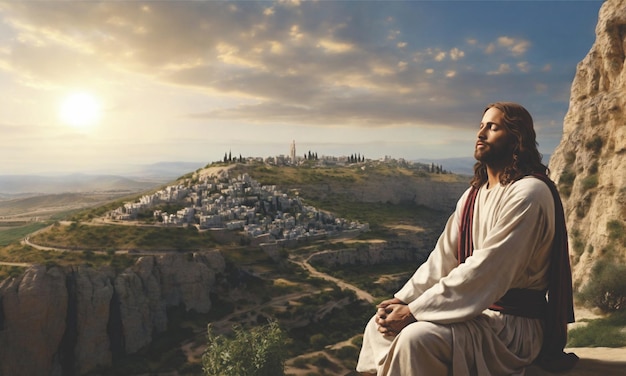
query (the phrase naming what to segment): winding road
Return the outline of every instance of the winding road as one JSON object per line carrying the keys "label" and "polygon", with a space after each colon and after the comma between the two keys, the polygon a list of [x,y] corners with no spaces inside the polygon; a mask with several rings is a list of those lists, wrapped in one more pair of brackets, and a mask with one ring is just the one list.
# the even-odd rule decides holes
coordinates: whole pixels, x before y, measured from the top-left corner
{"label": "winding road", "polygon": [[357,287],[342,280],[321,272],[314,268],[309,262],[310,258],[316,254],[312,254],[304,261],[299,261],[292,259],[288,260],[300,266],[309,272],[311,276],[321,278],[330,281],[334,283],[338,286],[343,289],[348,289],[354,291],[359,299],[364,300],[370,303],[373,303],[375,299],[371,294]]}

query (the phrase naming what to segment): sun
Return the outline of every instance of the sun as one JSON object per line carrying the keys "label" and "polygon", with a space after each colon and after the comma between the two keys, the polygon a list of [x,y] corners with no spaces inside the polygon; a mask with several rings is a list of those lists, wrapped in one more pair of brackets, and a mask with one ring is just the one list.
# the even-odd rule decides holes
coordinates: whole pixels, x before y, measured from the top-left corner
{"label": "sun", "polygon": [[62,100],[59,110],[59,116],[61,121],[65,124],[78,128],[88,128],[97,124],[101,116],[101,108],[100,103],[96,97],[89,93],[85,92],[77,92],[69,95]]}

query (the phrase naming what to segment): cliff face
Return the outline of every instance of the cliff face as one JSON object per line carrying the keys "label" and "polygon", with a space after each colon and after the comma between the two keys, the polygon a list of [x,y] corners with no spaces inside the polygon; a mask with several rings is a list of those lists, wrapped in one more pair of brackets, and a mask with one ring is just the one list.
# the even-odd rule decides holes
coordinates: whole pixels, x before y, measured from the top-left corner
{"label": "cliff face", "polygon": [[383,263],[398,262],[414,262],[418,265],[425,261],[428,256],[428,252],[420,252],[409,247],[401,247],[395,248],[389,245],[385,242],[364,245],[354,248],[349,248],[338,250],[328,250],[317,252],[309,257],[309,262],[316,264],[321,264],[330,267],[334,267],[342,265],[374,265]]}
{"label": "cliff face", "polygon": [[608,0],[601,6],[596,32],[596,40],[588,54],[579,64],[571,89],[569,109],[564,120],[562,141],[551,158],[550,165],[552,176],[561,191],[566,212],[575,284],[579,287],[585,283],[594,262],[602,257],[622,262],[626,255],[626,69],[625,61],[626,41],[626,0]]}
{"label": "cliff face", "polygon": [[306,186],[306,197],[312,197],[323,199],[327,196],[342,197],[352,200],[369,203],[390,203],[394,204],[411,203],[450,213],[454,211],[457,201],[465,190],[469,188],[469,178],[457,177],[450,176],[449,180],[433,180],[425,178],[417,178],[410,176],[397,174],[392,176],[387,176],[380,174],[373,174],[364,178],[356,183],[352,181],[347,182],[328,180],[321,184],[311,183]]}
{"label": "cliff face", "polygon": [[0,281],[0,375],[74,375],[83,374],[99,366],[110,366],[114,357],[133,353],[151,342],[153,334],[163,331],[167,328],[166,307],[184,305],[185,309],[205,313],[212,309],[209,294],[215,284],[216,274],[225,271],[225,261],[218,251],[206,251],[190,255],[172,254],[140,258],[134,266],[119,274],[107,269],[95,269],[87,267],[62,268],[58,267],[32,266],[21,277]]}

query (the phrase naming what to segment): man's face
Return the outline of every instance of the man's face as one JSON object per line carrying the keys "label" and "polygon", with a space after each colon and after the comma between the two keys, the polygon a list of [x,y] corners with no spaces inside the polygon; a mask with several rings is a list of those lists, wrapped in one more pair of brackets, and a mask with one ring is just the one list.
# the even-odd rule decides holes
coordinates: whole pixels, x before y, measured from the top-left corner
{"label": "man's face", "polygon": [[475,159],[491,166],[504,164],[508,163],[512,154],[512,138],[503,124],[504,120],[504,113],[496,108],[492,107],[484,113],[477,136],[477,140],[474,155]]}

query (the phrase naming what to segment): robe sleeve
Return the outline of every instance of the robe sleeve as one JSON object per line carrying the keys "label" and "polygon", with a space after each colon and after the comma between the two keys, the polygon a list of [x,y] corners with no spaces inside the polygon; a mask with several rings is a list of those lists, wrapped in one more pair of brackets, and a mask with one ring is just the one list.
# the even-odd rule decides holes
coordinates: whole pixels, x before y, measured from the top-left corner
{"label": "robe sleeve", "polygon": [[442,278],[449,274],[458,264],[456,253],[459,239],[459,227],[463,205],[469,193],[469,188],[462,196],[457,203],[455,212],[449,218],[444,229],[428,259],[418,268],[411,279],[393,296],[408,304],[413,301]]}
{"label": "robe sleeve", "polygon": [[[536,179],[523,179],[512,185],[502,199],[502,206],[498,213],[493,226],[485,236],[480,248],[475,246],[473,254],[464,263],[454,267],[446,274],[449,263],[449,257],[435,256],[432,263],[441,262],[442,266],[432,278],[423,276],[433,270],[432,264],[417,274],[417,282],[425,282],[420,286],[430,286],[409,302],[409,308],[417,320],[445,323],[465,321],[477,316],[506,293],[511,288],[518,287],[515,282],[521,279],[537,249],[549,251],[554,232],[553,228],[554,216],[550,214],[554,211],[552,197],[546,185]],[[449,247],[453,244],[452,234],[458,235],[458,226],[454,220],[450,232],[442,246]],[[451,249],[439,250],[438,254],[447,255],[454,254],[456,247]],[[436,282],[432,283],[435,278],[439,278]],[[415,287],[414,292],[420,291]],[[478,225],[474,220],[474,226]]]}

